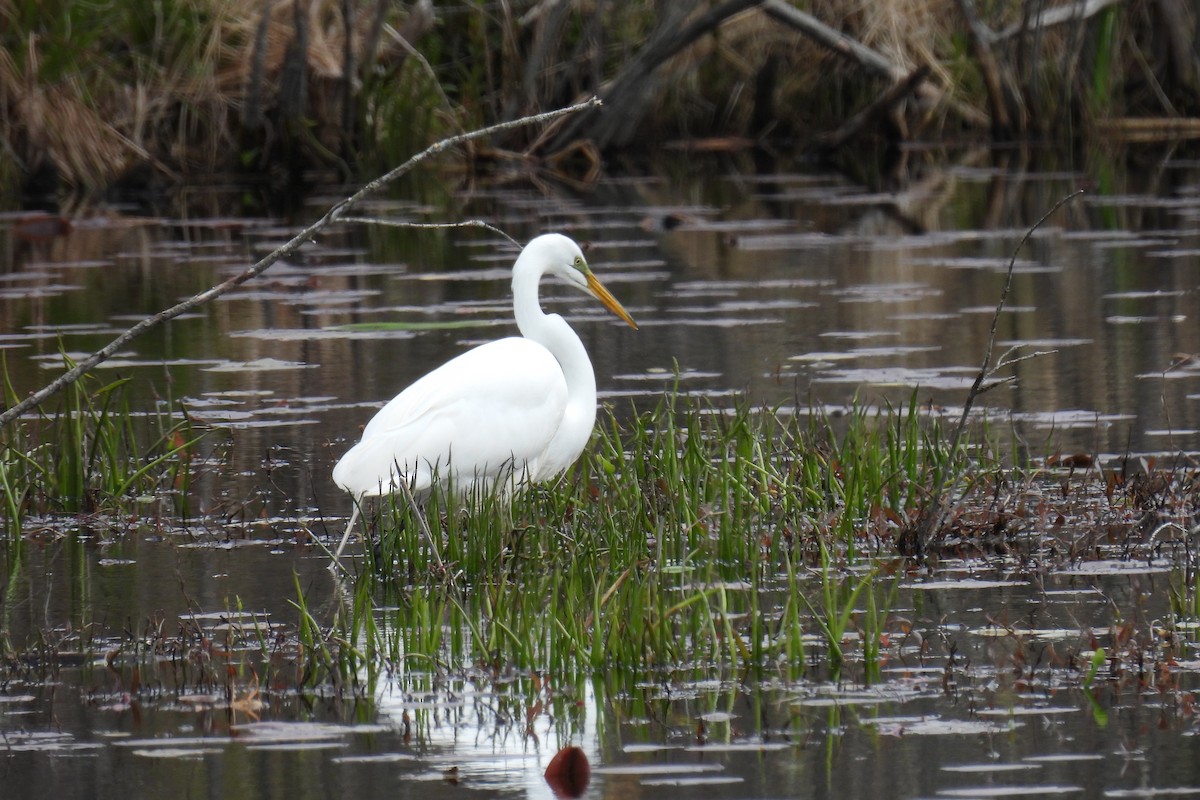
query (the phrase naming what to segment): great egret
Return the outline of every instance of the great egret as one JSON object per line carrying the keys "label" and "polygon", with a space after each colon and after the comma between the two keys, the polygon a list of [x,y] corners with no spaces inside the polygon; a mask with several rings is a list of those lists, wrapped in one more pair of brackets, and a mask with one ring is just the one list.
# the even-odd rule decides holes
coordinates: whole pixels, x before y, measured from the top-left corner
{"label": "great egret", "polygon": [[334,558],[337,563],[350,536],[362,498],[389,494],[405,484],[417,495],[428,492],[434,484],[450,482],[457,491],[484,482],[502,491],[519,483],[545,481],[565,471],[583,451],[594,427],[597,401],[594,371],[582,342],[561,316],[542,312],[538,294],[542,275],[552,274],[594,297],[636,330],[638,325],[591,271],[577,243],[562,234],[547,234],[536,237],[522,250],[514,265],[512,283],[514,315],[521,335],[483,344],[458,356],[417,380],[386,404],[366,425],[361,440],[342,457],[333,470],[333,481],[355,497],[355,509]]}

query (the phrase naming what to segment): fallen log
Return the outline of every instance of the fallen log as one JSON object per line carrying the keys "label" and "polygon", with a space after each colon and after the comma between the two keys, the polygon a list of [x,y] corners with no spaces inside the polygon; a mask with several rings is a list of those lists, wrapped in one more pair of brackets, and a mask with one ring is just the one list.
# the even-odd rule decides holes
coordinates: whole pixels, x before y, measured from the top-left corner
{"label": "fallen log", "polygon": [[[762,11],[771,18],[798,31],[815,42],[859,65],[866,70],[892,83],[902,82],[907,76],[906,70],[871,48],[821,22],[810,14],[797,9],[782,0],[765,0],[762,5]],[[962,121],[972,127],[986,127],[990,122],[989,117],[975,109],[948,98],[940,88],[927,80],[921,82],[916,88],[923,101],[929,105],[945,105]]]}
{"label": "fallen log", "polygon": [[927,64],[922,66],[891,86],[868,106],[858,112],[832,132],[814,137],[814,145],[827,149],[838,149],[848,141],[857,136],[870,124],[889,113],[901,102],[924,82],[930,73],[930,68]]}
{"label": "fallen log", "polygon": [[905,77],[903,70],[881,54],[850,37],[824,24],[810,14],[797,9],[782,0],[765,0],[762,7],[763,12],[772,18],[795,29],[819,44],[857,63],[865,69],[891,81],[899,81]]}
{"label": "fallen log", "polygon": [[600,149],[626,143],[634,137],[643,114],[644,101],[657,70],[663,63],[705,35],[712,32],[729,18],[760,4],[763,0],[729,0],[693,19],[689,24],[679,27],[679,14],[669,14],[644,46],[618,75],[599,89],[597,93],[605,108],[575,116],[566,121],[550,141],[549,152],[561,151],[580,138],[588,138]]}
{"label": "fallen log", "polygon": [[1073,2],[1067,5],[1044,10],[1035,16],[1031,21],[1015,23],[997,33],[989,33],[988,38],[990,43],[999,43],[1028,31],[1037,31],[1068,22],[1078,22],[1089,18],[1110,6],[1118,4],[1123,0],[1084,0],[1084,2]]}
{"label": "fallen log", "polygon": [[1100,133],[1127,141],[1137,141],[1142,142],[1178,139],[1200,139],[1200,118],[1182,118],[1176,117],[1142,118],[1115,117],[1096,121],[1095,128]]}

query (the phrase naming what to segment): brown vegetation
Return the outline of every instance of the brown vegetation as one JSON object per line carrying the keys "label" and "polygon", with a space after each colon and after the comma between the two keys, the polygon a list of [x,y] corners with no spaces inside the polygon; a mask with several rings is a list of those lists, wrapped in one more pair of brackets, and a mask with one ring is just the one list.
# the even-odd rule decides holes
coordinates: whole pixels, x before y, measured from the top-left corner
{"label": "brown vegetation", "polygon": [[639,148],[648,142],[720,136],[729,148],[763,141],[838,149],[865,136],[887,142],[971,132],[998,137],[1079,137],[1091,130],[1194,133],[1200,108],[1197,8],[1186,0],[1054,0],[996,4],[974,0],[816,0],[803,11],[784,0],[714,0],[697,4],[612,3],[605,0],[545,0],[435,7],[429,0],[398,4],[375,0],[279,0],[251,5],[223,0],[161,0],[156,4],[0,1],[0,186],[103,188],[119,179],[172,181],[232,170],[291,178],[316,167],[344,178],[374,172],[447,133],[562,105],[596,93],[607,101],[604,109],[544,133],[495,143],[505,150],[564,161],[582,152],[593,175],[600,151]]}

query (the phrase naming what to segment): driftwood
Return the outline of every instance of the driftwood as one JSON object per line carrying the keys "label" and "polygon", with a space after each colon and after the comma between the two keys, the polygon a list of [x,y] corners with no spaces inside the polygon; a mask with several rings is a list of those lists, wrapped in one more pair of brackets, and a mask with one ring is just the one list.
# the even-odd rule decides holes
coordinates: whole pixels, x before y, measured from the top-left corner
{"label": "driftwood", "polygon": [[580,138],[590,139],[599,149],[627,143],[635,136],[656,71],[665,61],[677,54],[701,37],[713,31],[729,18],[759,4],[763,0],[728,0],[718,6],[700,15],[683,27],[679,26],[684,4],[666,4],[669,14],[659,25],[652,37],[612,81],[601,87],[597,94],[610,113],[591,112],[576,116],[567,121],[551,140],[549,151],[562,150]]}
{"label": "driftwood", "polygon": [[[780,23],[787,25],[819,44],[859,65],[865,70],[893,83],[905,80],[908,76],[903,68],[895,64],[883,55],[852,38],[824,24],[810,14],[796,9],[783,0],[765,0],[762,6],[763,12]],[[922,81],[914,88],[930,105],[944,104],[962,121],[974,127],[986,126],[989,121],[987,117],[971,107],[946,97],[938,87],[927,81]]]}
{"label": "driftwood", "polygon": [[[877,51],[836,30],[782,0],[728,0],[681,26],[686,11],[682,5],[666,4],[667,14],[655,33],[615,78],[603,85],[596,94],[603,99],[606,111],[575,116],[544,136],[533,148],[548,152],[561,152],[582,140],[590,140],[598,150],[628,143],[635,135],[655,73],[664,62],[735,15],[756,7],[769,17],[796,30],[813,41],[862,67],[865,71],[893,84],[872,106],[858,114],[818,144],[826,146],[848,140],[883,111],[894,107],[906,93],[916,92],[927,105],[943,104],[968,125],[979,127],[988,125],[992,119],[975,109],[946,97],[942,90],[928,81],[928,70],[907,71]],[[547,40],[558,35],[561,22],[553,12],[561,10],[557,6],[544,13],[543,28],[535,45],[531,68],[543,60]],[[521,94],[530,93],[532,73],[526,72]],[[760,129],[769,128],[769,120],[760,119],[755,122]]]}
{"label": "driftwood", "polygon": [[905,77],[903,70],[881,54],[850,37],[826,25],[811,15],[795,8],[783,0],[766,0],[762,5],[763,12],[774,19],[791,27],[821,45],[857,63],[866,70],[891,81],[899,81]]}
{"label": "driftwood", "polygon": [[129,342],[156,327],[186,312],[206,304],[257,276],[282,259],[294,253],[332,223],[342,219],[363,200],[409,172],[420,164],[465,143],[497,134],[519,126],[544,124],[565,116],[595,109],[600,103],[597,97],[571,106],[502,123],[459,134],[435,143],[384,175],[369,182],[356,192],[333,205],[317,220],[306,227],[281,246],[241,273],[152,316],[143,319],[99,350],[80,360],[71,368],[40,389],[0,413],[0,427],[6,426],[25,413],[76,381],[96,366],[116,353]]}
{"label": "driftwood", "polygon": [[814,142],[819,148],[837,149],[858,135],[868,126],[880,118],[892,113],[896,106],[917,89],[929,75],[930,69],[929,65],[923,65],[906,77],[895,83],[884,92],[870,105],[855,114],[833,132],[815,137]]}
{"label": "driftwood", "polygon": [[1181,118],[1177,117],[1155,118],[1140,118],[1116,117],[1097,121],[1094,126],[1105,136],[1117,138],[1127,142],[1147,142],[1180,139],[1200,139],[1200,118]]}
{"label": "driftwood", "polygon": [[988,32],[987,36],[990,43],[998,43],[1029,31],[1041,30],[1068,22],[1078,22],[1089,18],[1110,6],[1119,4],[1123,0],[1085,0],[1066,5],[1044,10],[1031,20],[1015,23],[1002,31],[997,33]]}

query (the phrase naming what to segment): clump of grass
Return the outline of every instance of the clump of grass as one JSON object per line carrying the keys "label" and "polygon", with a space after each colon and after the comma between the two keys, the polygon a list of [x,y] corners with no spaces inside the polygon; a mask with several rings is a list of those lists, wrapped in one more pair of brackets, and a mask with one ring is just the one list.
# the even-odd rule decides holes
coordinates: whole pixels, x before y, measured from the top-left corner
{"label": "clump of grass", "polygon": [[[889,598],[878,564],[901,520],[915,517],[927,473],[947,456],[915,406],[871,415],[857,407],[836,432],[830,420],[810,420],[744,404],[727,412],[688,397],[670,396],[655,409],[624,420],[610,413],[573,471],[557,485],[533,487],[504,502],[493,496],[473,499],[468,509],[435,492],[423,509],[385,500],[378,540],[368,547],[342,618],[341,638],[396,664],[415,659],[453,667],[482,666],[498,672],[534,670],[566,675],[621,670],[690,675],[782,672],[793,678],[827,659],[826,674],[837,679],[848,662],[861,663],[864,681],[874,675]],[[861,646],[851,653],[843,642],[855,626]],[[804,646],[813,633],[823,648]]]}
{"label": "clump of grass", "polygon": [[[429,79],[400,71],[409,51],[397,43],[394,25],[404,37],[419,38],[433,23],[432,16],[410,25],[416,13],[392,10],[383,15],[327,0],[261,6],[205,0],[160,0],[151,9],[140,3],[61,0],[38,3],[0,1],[0,98],[6,112],[0,119],[0,138],[7,146],[0,181],[13,181],[48,172],[75,189],[101,190],[138,165],[164,181],[243,166],[258,168],[274,163],[346,167],[360,145],[369,152],[373,141],[387,139],[389,123],[405,117],[413,141],[428,132],[441,102],[424,88]],[[393,97],[399,74],[400,101]]]}
{"label": "clump of grass", "polygon": [[[839,417],[807,418],[741,404],[730,410],[715,409],[698,399],[672,396],[646,414],[604,415],[591,447],[558,485],[532,487],[505,502],[488,495],[463,500],[436,493],[421,509],[389,499],[331,632],[327,669],[362,676],[364,668],[449,674],[486,673],[503,680],[526,674],[552,674],[571,681],[623,674],[650,681],[801,679],[877,683],[889,646],[887,631],[905,622],[896,616],[902,538],[924,511],[932,476],[965,475],[951,500],[946,551],[955,554],[1025,551],[1032,558],[1057,546],[1031,533],[1052,498],[1087,530],[1114,530],[1097,524],[1095,514],[1119,514],[1128,502],[1110,480],[1107,500],[1093,479],[1068,491],[1067,477],[1052,459],[1040,466],[1001,445],[1001,432],[987,427],[980,442],[961,447],[955,462],[937,424],[915,404],[873,411],[857,404]],[[1152,504],[1174,485],[1148,478],[1126,493]],[[1177,581],[1176,613],[1189,615],[1195,606],[1190,573]]]}
{"label": "clump of grass", "polygon": [[[127,380],[121,379],[105,384],[89,378],[71,384],[65,391],[58,409],[26,424],[14,424],[0,432],[0,487],[5,495],[0,511],[6,541],[19,542],[27,514],[111,514],[152,498],[170,497],[174,514],[186,516],[191,474],[191,455],[203,433],[195,430],[189,417],[170,414],[137,415],[130,410],[126,395]],[[10,405],[16,401],[15,390],[5,377],[5,400]]]}

